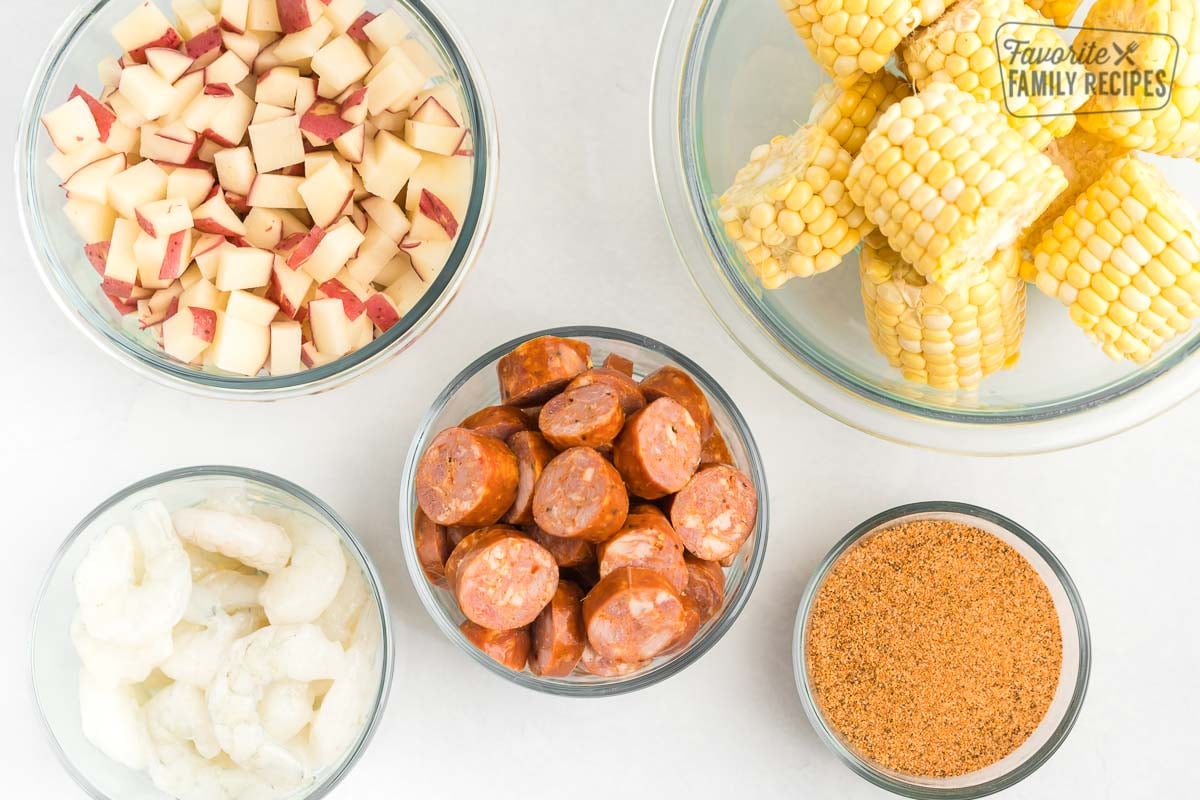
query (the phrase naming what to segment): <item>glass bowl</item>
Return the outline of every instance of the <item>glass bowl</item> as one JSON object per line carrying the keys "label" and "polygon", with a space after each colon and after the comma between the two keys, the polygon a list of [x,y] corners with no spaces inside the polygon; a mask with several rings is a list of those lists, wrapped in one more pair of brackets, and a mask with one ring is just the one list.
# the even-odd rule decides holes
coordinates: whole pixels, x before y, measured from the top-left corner
{"label": "glass bowl", "polygon": [[[1132,427],[1168,409],[1200,389],[1200,359],[1191,357],[1200,346],[1200,326],[1179,337],[1145,365],[1113,363],[1076,328],[1059,302],[1029,286],[1028,321],[1019,366],[986,378],[976,393],[940,391],[904,381],[875,350],[868,335],[858,288],[857,250],[840,267],[813,278],[795,279],[773,293],[762,290],[716,218],[716,200],[755,146],[808,120],[813,92],[828,79],[812,59],[774,0],[674,0],[662,32],[652,94],[651,143],[658,189],[672,234],[694,281],[720,321],[751,358],[787,388],[831,416],[881,438],[941,450],[993,455],[1049,451],[1092,441]],[[1195,205],[1200,205],[1200,164],[1184,159],[1160,159],[1178,190]]]}
{"label": "glass bowl", "polygon": [[[1033,773],[1054,754],[1074,726],[1086,693],[1091,663],[1091,643],[1086,615],[1078,591],[1062,564],[1038,538],[1014,521],[984,508],[958,502],[932,501],[904,505],[883,512],[863,522],[844,537],[821,562],[804,592],[795,626],[793,646],[793,666],[798,689],[806,714],[822,742],[856,773],[875,785],[901,795],[922,800],[964,800],[983,797],[1010,787]],[[828,573],[843,555],[878,532],[905,523],[921,520],[942,520],[962,523],[996,536],[1022,555],[1045,582],[1058,614],[1063,646],[1063,658],[1057,691],[1045,716],[1028,740],[1002,760],[986,768],[952,778],[921,778],[895,772],[870,761],[847,745],[825,720],[814,696],[807,668],[807,627],[813,603]]]}
{"label": "glass bowl", "polygon": [[[762,567],[766,547],[769,516],[769,501],[763,464],[757,446],[743,416],[725,390],[702,368],[674,349],[651,338],[623,330],[589,326],[571,326],[538,331],[499,345],[472,362],[440,393],[422,421],[405,463],[400,504],[402,542],[409,575],[424,606],[438,627],[460,649],[488,669],[521,686],[555,695],[575,697],[600,697],[631,692],[665,680],[699,659],[730,629],[750,597]],[[498,360],[524,341],[546,335],[579,339],[591,345],[593,361],[598,364],[611,352],[633,360],[637,380],[661,366],[672,365],[688,373],[708,396],[715,423],[725,437],[735,465],[749,476],[757,489],[758,513],[755,528],[725,572],[725,599],[721,610],[701,628],[688,647],[675,654],[658,658],[647,668],[627,676],[608,678],[591,675],[580,668],[565,678],[541,677],[527,671],[515,672],[500,665],[474,646],[458,629],[464,618],[451,591],[430,584],[420,565],[413,538],[413,518],[418,507],[414,483],[417,464],[432,438],[445,428],[454,426],[478,409],[500,403],[496,367]]]}
{"label": "glass bowl", "polygon": [[[343,384],[409,347],[436,321],[455,296],[483,244],[492,215],[498,159],[495,118],[481,68],[460,35],[432,5],[422,0],[368,0],[367,6],[378,12],[390,7],[402,16],[442,69],[445,79],[458,93],[474,138],[475,157],[472,193],[468,210],[449,260],[416,305],[399,322],[368,345],[328,364],[289,375],[246,377],[183,364],[165,355],[150,333],[139,330],[135,317],[122,318],[101,291],[95,271],[84,256],[83,243],[61,211],[65,199],[58,178],[45,163],[54,148],[40,125],[40,116],[66,99],[75,83],[87,88],[97,83],[96,66],[102,58],[118,54],[109,29],[137,5],[133,0],[91,0],[72,14],[58,31],[35,72],[24,105],[16,151],[17,205],[28,249],[43,280],[62,311],[94,344],[144,377],[203,396],[237,399],[271,400],[323,391]],[[158,6],[169,13],[168,3],[159,0]]]}
{"label": "glass bowl", "polygon": [[311,800],[327,796],[362,756],[379,723],[390,691],[394,660],[394,642],[383,583],[366,551],[341,519],[320,500],[297,485],[267,473],[231,466],[198,466],[169,471],[135,483],[102,502],[76,526],[55,555],[42,585],[34,611],[32,645],[32,676],[36,703],[57,756],[73,779],[94,800],[168,800],[172,796],[157,789],[147,774],[129,769],[106,756],[86,739],[81,730],[78,688],[79,662],[69,632],[77,607],[73,576],[93,541],[112,523],[127,522],[132,509],[146,500],[159,499],[171,510],[196,504],[218,493],[245,493],[254,503],[273,506],[313,517],[337,532],[352,560],[348,566],[361,568],[381,623],[378,675],[370,715],[355,741],[337,764],[318,774],[316,782],[291,796],[288,800]]}

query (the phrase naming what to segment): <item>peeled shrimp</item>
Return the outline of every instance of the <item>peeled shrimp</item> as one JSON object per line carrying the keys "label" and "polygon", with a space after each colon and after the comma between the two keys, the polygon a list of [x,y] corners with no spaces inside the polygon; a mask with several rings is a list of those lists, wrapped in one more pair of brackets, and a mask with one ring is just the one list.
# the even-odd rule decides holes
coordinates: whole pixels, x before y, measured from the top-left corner
{"label": "peeled shrimp", "polygon": [[221,751],[216,739],[203,691],[197,687],[178,682],[169,685],[157,692],[145,706],[146,724],[151,740],[156,743],[173,741],[190,742],[201,756],[207,759],[215,758]]}
{"label": "peeled shrimp", "polygon": [[81,619],[89,634],[98,639],[123,644],[137,644],[169,630],[180,620],[187,605],[192,583],[188,559],[172,527],[170,516],[160,502],[151,500],[133,511],[134,533],[119,525],[110,528],[96,539],[76,571],[74,581]]}
{"label": "peeled shrimp", "polygon": [[264,729],[268,738],[276,742],[287,742],[293,739],[308,725],[312,718],[315,695],[312,684],[290,680],[282,680],[270,684],[265,690],[259,709]]}
{"label": "peeled shrimp", "polygon": [[111,686],[127,683],[138,683],[145,680],[155,668],[170,657],[174,648],[170,631],[155,634],[144,642],[133,645],[116,644],[95,638],[88,633],[80,619],[77,615],[71,623],[70,636],[85,668],[98,682]]}
{"label": "peeled shrimp", "polygon": [[79,681],[79,696],[82,733],[89,741],[110,758],[134,770],[144,770],[149,762],[152,752],[144,716],[133,688],[127,685],[104,685],[85,669],[81,669]]}
{"label": "peeled shrimp", "polygon": [[266,580],[265,576],[248,574],[227,570],[218,570],[208,574],[194,583],[188,605],[183,618],[189,622],[202,625],[218,613],[229,614],[238,611],[250,609],[259,605],[259,594]]}
{"label": "peeled shrimp", "polygon": [[358,624],[350,647],[346,652],[345,667],[324,696],[311,724],[309,739],[312,760],[323,767],[331,764],[345,753],[362,730],[371,707],[373,693],[378,687],[378,658],[380,631],[377,616],[364,614]]}
{"label": "peeled shrimp", "polygon": [[189,543],[185,542],[183,546],[191,564],[192,579],[196,582],[212,573],[223,570],[252,574],[256,571],[236,560],[220,554],[203,549]]}
{"label": "peeled shrimp", "polygon": [[160,665],[161,672],[174,680],[203,689],[212,683],[218,671],[229,655],[235,641],[248,634],[266,622],[260,612],[247,610],[228,615],[219,611],[211,617],[205,626],[198,626],[188,622],[182,622],[176,626],[173,635],[173,652]]}
{"label": "peeled shrimp", "polygon": [[179,536],[198,547],[219,553],[267,573],[275,572],[286,565],[291,555],[291,542],[282,527],[254,516],[230,513],[225,511],[199,508],[186,508],[175,512],[173,519]]}
{"label": "peeled shrimp", "polygon": [[287,566],[271,574],[262,588],[260,599],[266,615],[273,625],[314,622],[335,598],[347,572],[346,561],[340,541],[336,533],[325,525],[302,514],[288,513],[285,521],[281,519],[291,537],[292,547],[291,559]]}
{"label": "peeled shrimp", "polygon": [[348,567],[343,581],[332,601],[316,621],[328,639],[339,642],[345,647],[349,646],[358,622],[369,599],[369,590],[361,570],[354,561],[347,556]]}

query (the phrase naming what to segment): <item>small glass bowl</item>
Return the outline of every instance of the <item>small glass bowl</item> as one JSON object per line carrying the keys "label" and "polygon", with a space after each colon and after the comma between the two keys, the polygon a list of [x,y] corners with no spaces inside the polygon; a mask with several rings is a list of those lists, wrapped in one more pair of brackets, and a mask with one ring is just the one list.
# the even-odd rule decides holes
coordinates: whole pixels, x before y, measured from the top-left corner
{"label": "small glass bowl", "polygon": [[[676,350],[646,336],[618,329],[589,326],[571,326],[538,331],[497,346],[471,363],[440,393],[422,421],[405,463],[400,509],[402,544],[410,577],[425,608],[446,637],[484,667],[521,686],[555,695],[575,697],[609,696],[635,691],[669,678],[696,661],[718,641],[733,624],[750,597],[761,570],[766,549],[769,513],[769,502],[763,464],[757,446],[743,416],[725,390],[704,370]],[[708,397],[716,424],[724,436],[736,466],[749,476],[757,489],[758,513],[754,530],[725,572],[725,600],[720,612],[703,626],[687,648],[673,655],[657,658],[651,666],[627,676],[610,678],[591,675],[580,668],[565,678],[541,677],[527,671],[513,672],[494,661],[464,637],[458,626],[464,619],[452,592],[429,583],[417,558],[413,535],[413,518],[418,507],[414,482],[418,462],[433,437],[479,409],[500,403],[496,367],[498,360],[526,340],[548,335],[578,339],[591,345],[593,361],[598,364],[611,352],[633,360],[636,379],[669,364],[689,373]]]}
{"label": "small glass bowl", "polygon": [[95,88],[97,63],[118,50],[109,30],[136,6],[135,0],[91,0],[71,15],[55,35],[33,76],[22,113],[16,154],[17,206],[28,249],[46,286],[65,315],[98,347],[144,377],[197,395],[227,399],[270,400],[320,392],[342,385],[409,347],[438,319],[455,296],[484,242],[493,211],[498,156],[496,127],[491,100],[480,67],[461,36],[431,4],[422,0],[368,0],[373,10],[393,9],[403,18],[443,71],[443,79],[458,92],[475,145],[473,185],[469,206],[449,260],[416,305],[402,320],[368,345],[328,364],[289,375],[245,377],[180,363],[166,355],[150,333],[139,329],[135,318],[121,316],[101,291],[97,274],[84,255],[83,244],[62,211],[65,198],[59,180],[45,162],[54,149],[40,122],[41,115],[65,101],[74,85]]}
{"label": "small glass bowl", "polygon": [[36,703],[57,756],[77,784],[94,800],[170,800],[170,796],[156,788],[146,773],[134,771],[110,759],[87,740],[81,730],[78,689],[80,662],[68,632],[78,605],[73,584],[74,573],[95,539],[112,524],[127,522],[131,511],[142,502],[157,498],[171,510],[196,504],[218,493],[243,493],[255,502],[312,516],[336,531],[352,560],[348,568],[361,568],[380,620],[379,679],[369,717],[357,739],[335,766],[326,769],[315,782],[291,796],[288,800],[313,800],[327,796],[362,756],[380,721],[390,691],[394,660],[394,641],[383,584],[370,557],[343,521],[323,502],[300,487],[281,478],[255,470],[226,466],[196,466],[162,473],[135,483],[102,502],[75,527],[56,554],[42,585],[34,611],[32,645],[32,677]]}
{"label": "small glass bowl", "polygon": [[[1001,791],[1028,777],[1055,753],[1076,723],[1086,693],[1091,665],[1091,643],[1086,615],[1078,591],[1062,564],[1040,540],[1016,522],[989,510],[960,502],[930,501],[904,505],[883,512],[863,522],[843,538],[820,563],[803,596],[795,626],[793,646],[793,667],[798,690],[806,713],[822,742],[856,773],[877,786],[906,797],[922,800],[973,800]],[[1063,646],[1063,659],[1057,690],[1047,713],[1028,740],[1002,760],[983,769],[951,778],[925,778],[900,773],[876,764],[847,745],[825,719],[816,700],[807,667],[807,629],[813,603],[827,575],[842,556],[877,533],[895,526],[921,520],[943,520],[965,524],[992,534],[1014,548],[1033,567],[1046,584],[1058,614]]]}

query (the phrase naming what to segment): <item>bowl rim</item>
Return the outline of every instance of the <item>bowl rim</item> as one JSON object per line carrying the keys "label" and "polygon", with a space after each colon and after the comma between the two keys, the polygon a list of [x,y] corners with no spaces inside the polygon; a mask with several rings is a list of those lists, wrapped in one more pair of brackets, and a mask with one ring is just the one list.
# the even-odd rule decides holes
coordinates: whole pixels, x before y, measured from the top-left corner
{"label": "bowl rim", "polygon": [[[878,787],[915,800],[975,800],[1008,788],[1025,779],[1048,761],[1064,742],[1078,719],[1088,689],[1092,658],[1091,634],[1081,596],[1065,567],[1048,547],[1026,528],[1009,518],[984,507],[956,501],[922,501],[897,506],[874,515],[853,528],[839,540],[820,562],[806,586],[796,617],[791,648],[794,678],[806,716],[823,744],[856,774]],[[843,555],[871,533],[885,530],[899,519],[938,514],[951,514],[995,525],[1016,537],[1033,550],[1050,568],[1068,599],[1078,638],[1079,660],[1073,691],[1062,717],[1045,743],[1027,758],[1002,775],[974,786],[951,788],[941,788],[918,785],[881,772],[844,744],[825,721],[809,684],[806,662],[807,625],[815,599],[826,576]]]}
{"label": "bowl rim", "polygon": [[165,484],[195,479],[230,478],[264,485],[287,494],[316,512],[340,534],[343,544],[352,548],[359,558],[380,617],[382,662],[380,681],[367,723],[337,769],[303,796],[303,800],[320,800],[335,788],[361,759],[379,727],[391,693],[395,661],[395,637],[383,580],[368,552],[349,527],[333,509],[303,487],[273,474],[250,468],[225,465],[198,465],[169,470],[144,478],[117,491],[99,503],[76,524],[56,550],[39,585],[31,616],[28,682],[45,735],[61,765],[80,788],[95,800],[115,800],[99,790],[68,756],[46,712],[36,678],[36,659],[34,642],[43,605],[47,601],[50,585],[64,558],[78,540],[103,513],[132,495]]}
{"label": "bowl rim", "polygon": [[685,164],[693,142],[683,128],[691,118],[698,39],[705,34],[725,0],[672,0],[660,35],[650,96],[650,153],[661,206],[684,266],[714,315],[747,356],[784,387],[820,411],[852,427],[883,439],[936,451],[986,456],[1043,453],[1077,446],[1113,436],[1160,415],[1200,391],[1200,357],[1190,358],[1200,347],[1200,333],[1174,348],[1154,363],[1104,389],[1102,395],[1070,399],[1053,412],[995,414],[934,409],[892,398],[825,362],[818,354],[795,349],[752,309],[745,296],[747,289],[714,237],[710,220],[695,198],[694,183]]}
{"label": "bowl rim", "polygon": [[[476,662],[493,673],[527,689],[562,697],[609,697],[640,690],[670,678],[697,661],[725,635],[745,608],[759,579],[765,559],[770,521],[770,502],[765,469],[758,446],[739,407],[709,373],[678,350],[647,336],[617,328],[587,325],[551,327],[522,335],[491,348],[463,369],[439,393],[414,433],[404,467],[399,504],[401,543],[409,577],[425,609],[442,633]],[[523,342],[542,336],[579,337],[605,340],[631,345],[660,354],[692,376],[711,400],[729,414],[734,434],[747,452],[748,472],[757,489],[758,511],[755,528],[749,540],[755,542],[739,594],[728,598],[720,617],[688,649],[646,671],[597,683],[572,683],[569,679],[545,678],[527,671],[515,672],[498,664],[468,641],[435,598],[432,587],[419,564],[413,539],[413,513],[416,507],[414,483],[417,464],[429,439],[436,433],[432,428],[445,406],[469,380]]]}
{"label": "bowl rim", "polygon": [[59,69],[68,46],[86,34],[87,27],[102,8],[122,0],[90,0],[71,13],[55,33],[34,72],[23,103],[14,158],[16,206],[27,253],[56,305],[80,332],[106,354],[152,382],[208,398],[267,401],[327,391],[357,378],[412,346],[438,320],[456,296],[479,256],[491,226],[495,203],[499,153],[497,126],[491,94],[480,64],[459,31],[432,0],[383,0],[387,5],[401,7],[418,18],[449,63],[462,90],[472,128],[474,147],[472,193],[458,238],[446,263],[417,303],[400,322],[366,346],[322,366],[283,376],[244,376],[204,372],[176,362],[115,332],[115,326],[96,312],[50,248],[38,199],[37,176],[46,167],[33,157],[40,133],[39,112],[47,107],[50,75]]}

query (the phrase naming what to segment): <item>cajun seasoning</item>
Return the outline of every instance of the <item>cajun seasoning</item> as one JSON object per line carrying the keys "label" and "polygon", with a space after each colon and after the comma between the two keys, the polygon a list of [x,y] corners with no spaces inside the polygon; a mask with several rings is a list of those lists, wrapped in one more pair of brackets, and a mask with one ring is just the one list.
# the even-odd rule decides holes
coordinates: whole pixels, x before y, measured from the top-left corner
{"label": "cajun seasoning", "polygon": [[885,768],[913,776],[947,777],[965,774],[996,763],[1024,743],[1043,719],[1055,695],[1062,662],[1062,640],[1058,617],[1048,587],[1027,560],[1000,538],[970,526],[950,521],[929,520],[906,523],[877,533],[845,553],[829,571],[814,601],[807,632],[807,665],[816,700],[827,722],[851,748]]}

